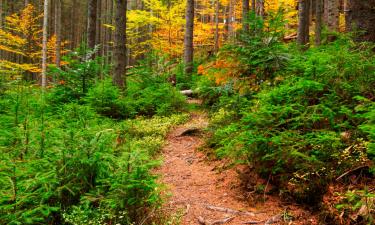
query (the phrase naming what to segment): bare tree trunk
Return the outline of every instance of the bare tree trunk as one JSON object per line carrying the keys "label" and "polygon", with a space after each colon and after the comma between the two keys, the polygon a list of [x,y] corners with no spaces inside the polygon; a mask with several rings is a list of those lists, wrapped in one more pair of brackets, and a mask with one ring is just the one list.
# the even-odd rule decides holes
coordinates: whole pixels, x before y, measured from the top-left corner
{"label": "bare tree trunk", "polygon": [[243,30],[246,31],[248,30],[247,19],[249,12],[249,0],[242,0],[242,22]]}
{"label": "bare tree trunk", "polygon": [[323,0],[316,0],[316,9],[315,16],[316,14],[315,29],[315,43],[318,47],[321,43],[321,36],[323,23],[322,19],[323,21]]}
{"label": "bare tree trunk", "polygon": [[264,0],[257,0],[256,3],[256,12],[258,16],[262,16],[263,17],[265,13],[264,4]]}
{"label": "bare tree trunk", "polygon": [[375,0],[348,0],[346,11],[346,18],[347,28],[349,31],[358,30],[363,32],[359,37],[359,41],[370,41],[375,42],[375,15],[374,11],[375,7]]}
{"label": "bare tree trunk", "polygon": [[306,45],[309,41],[309,24],[310,18],[309,20],[310,10],[310,0],[299,0],[299,12],[298,10],[299,19],[297,35],[297,43],[301,45]]}
{"label": "bare tree trunk", "polygon": [[61,63],[61,14],[62,8],[61,10],[62,5],[61,4],[61,0],[56,0],[55,5],[55,23],[56,41],[56,60],[55,62],[57,67],[60,67]]}
{"label": "bare tree trunk", "polygon": [[327,16],[327,24],[329,31],[338,31],[339,25],[339,0],[326,0],[327,2],[327,6],[326,4],[327,10],[326,12]]}
{"label": "bare tree trunk", "polygon": [[3,0],[0,0],[0,29],[4,28],[3,27],[3,10],[4,12],[3,7]]}
{"label": "bare tree trunk", "polygon": [[117,86],[122,90],[125,91],[126,87],[126,48],[126,22],[127,0],[115,0],[116,7],[115,8],[115,25],[114,46],[113,57],[114,61],[113,72],[113,83]]}
{"label": "bare tree trunk", "polygon": [[186,11],[186,25],[184,43],[184,55],[185,71],[186,75],[190,76],[192,74],[193,70],[193,55],[194,51],[193,47],[194,23],[194,0],[187,0]]}
{"label": "bare tree trunk", "polygon": [[251,10],[254,12],[256,12],[256,0],[251,0]]}
{"label": "bare tree trunk", "polygon": [[47,72],[47,43],[48,19],[48,12],[49,0],[44,0],[44,6],[43,25],[43,34],[42,53],[42,66],[41,83],[43,88],[45,88],[47,84],[46,74]]}
{"label": "bare tree trunk", "polygon": [[215,42],[214,51],[217,53],[219,49],[219,13],[220,1],[218,0],[216,0],[215,18],[215,38],[214,36]]}
{"label": "bare tree trunk", "polygon": [[87,44],[88,48],[92,49],[95,47],[96,41],[96,31],[97,13],[97,0],[89,0],[88,3],[88,8],[87,27]]}
{"label": "bare tree trunk", "polygon": [[234,0],[229,0],[229,4],[228,21],[228,36],[230,41],[233,37],[233,32],[234,30],[233,21],[234,23],[233,19],[234,15],[233,17],[234,11]]}

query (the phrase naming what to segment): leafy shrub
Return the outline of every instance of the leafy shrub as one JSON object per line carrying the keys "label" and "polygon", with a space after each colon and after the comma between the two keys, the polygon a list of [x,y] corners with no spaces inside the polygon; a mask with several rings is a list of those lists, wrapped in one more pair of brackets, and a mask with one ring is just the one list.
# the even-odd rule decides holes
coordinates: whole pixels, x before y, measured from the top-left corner
{"label": "leafy shrub", "polygon": [[[129,224],[143,220],[148,211],[160,204],[156,178],[150,171],[159,162],[154,160],[154,156],[162,146],[164,138],[169,128],[185,120],[186,116],[180,115],[161,118],[129,120],[120,123],[105,117],[99,116],[91,106],[76,103],[48,105],[40,90],[19,86],[23,88],[7,91],[0,99],[7,107],[1,108],[0,126],[2,127],[0,141],[0,224],[37,224],[42,223],[61,224],[65,223],[80,224],[114,223]],[[105,100],[114,99],[113,94]],[[141,126],[148,127],[146,132]],[[104,110],[106,106],[100,105]]]}
{"label": "leafy shrub", "polygon": [[[271,74],[274,79],[260,85],[261,89],[251,98],[241,97],[243,103],[233,109],[233,104],[238,95],[234,94],[219,96],[214,104],[218,105],[211,118],[213,122],[211,128],[214,132],[208,143],[214,147],[218,156],[222,157],[229,156],[238,161],[247,163],[259,173],[265,177],[272,177],[271,181],[280,187],[280,192],[286,197],[292,195],[299,201],[316,205],[320,203],[326,187],[338,176],[350,169],[365,165],[371,165],[368,158],[372,157],[373,128],[373,99],[375,95],[373,87],[375,83],[373,78],[374,56],[368,48],[361,45],[356,45],[345,37],[341,37],[337,41],[318,48],[312,48],[305,52],[296,53],[281,69]],[[237,48],[244,48],[240,44]]]}

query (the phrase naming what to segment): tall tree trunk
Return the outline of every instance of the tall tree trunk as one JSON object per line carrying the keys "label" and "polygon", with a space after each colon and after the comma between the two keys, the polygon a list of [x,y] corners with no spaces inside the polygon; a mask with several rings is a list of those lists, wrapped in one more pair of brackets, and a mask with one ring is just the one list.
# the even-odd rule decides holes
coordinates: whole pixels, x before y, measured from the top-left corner
{"label": "tall tree trunk", "polygon": [[215,34],[214,38],[215,43],[213,44],[215,44],[214,49],[215,53],[217,53],[219,48],[219,13],[220,1],[218,0],[216,0],[216,4],[215,8],[216,6],[215,13]]}
{"label": "tall tree trunk", "polygon": [[228,21],[228,34],[229,40],[232,40],[234,36],[233,33],[234,35],[234,21],[235,5],[235,0],[229,0],[229,4]]}
{"label": "tall tree trunk", "polygon": [[61,0],[56,0],[55,5],[55,23],[56,41],[56,60],[55,62],[57,67],[60,67],[61,63],[61,24],[61,14],[62,8],[61,10],[62,5],[61,4]]}
{"label": "tall tree trunk", "polygon": [[251,10],[254,12],[256,12],[256,0],[251,0]]}
{"label": "tall tree trunk", "polygon": [[113,56],[114,60],[113,73],[113,83],[121,89],[121,90],[125,91],[126,87],[126,48],[126,22],[127,0],[115,0],[115,26],[114,45]]}
{"label": "tall tree trunk", "polygon": [[88,3],[88,9],[87,28],[87,46],[91,49],[93,49],[95,47],[96,41],[96,31],[97,13],[97,0],[89,0]]}
{"label": "tall tree trunk", "polygon": [[194,0],[187,0],[186,11],[186,26],[185,30],[184,47],[184,55],[185,71],[186,75],[190,76],[192,74],[193,70],[193,55],[194,51],[193,47],[194,23]]}
{"label": "tall tree trunk", "polygon": [[329,31],[338,31],[339,25],[339,0],[326,0],[326,12],[327,24]]}
{"label": "tall tree trunk", "polygon": [[315,43],[318,47],[321,43],[321,37],[322,29],[323,23],[322,25],[323,15],[323,0],[316,0],[316,9],[315,14],[316,18],[315,25]]}
{"label": "tall tree trunk", "polygon": [[242,22],[243,30],[246,31],[248,30],[247,19],[249,12],[249,0],[242,0]]}
{"label": "tall tree trunk", "polygon": [[0,0],[0,29],[4,28],[3,27],[3,16],[4,10],[3,9],[4,3],[3,5],[3,0]]}
{"label": "tall tree trunk", "polygon": [[375,0],[348,0],[346,12],[346,20],[348,31],[359,30],[363,32],[359,37],[359,41],[370,41],[375,42],[375,15],[374,11],[375,7]]}
{"label": "tall tree trunk", "polygon": [[48,16],[49,0],[44,0],[44,4],[43,27],[43,33],[42,52],[42,65],[41,84],[43,88],[45,88],[47,84],[46,74],[47,72],[47,42],[48,20]]}
{"label": "tall tree trunk", "polygon": [[301,45],[306,45],[309,41],[309,24],[310,18],[309,20],[310,10],[310,0],[299,0],[299,8],[298,13],[299,17],[298,20],[299,20],[298,24],[297,39],[297,43]]}
{"label": "tall tree trunk", "polygon": [[256,3],[256,12],[258,16],[262,16],[263,17],[265,15],[264,0],[257,0]]}

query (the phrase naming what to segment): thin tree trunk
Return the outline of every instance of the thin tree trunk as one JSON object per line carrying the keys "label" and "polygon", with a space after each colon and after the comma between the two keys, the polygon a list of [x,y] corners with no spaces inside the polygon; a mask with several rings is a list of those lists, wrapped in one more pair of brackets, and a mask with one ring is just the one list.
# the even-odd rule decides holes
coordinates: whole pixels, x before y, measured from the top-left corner
{"label": "thin tree trunk", "polygon": [[193,46],[193,40],[194,30],[193,32],[194,26],[194,0],[187,0],[186,11],[186,25],[184,43],[184,53],[185,71],[186,75],[190,76],[192,74],[193,70],[193,51],[194,53]]}
{"label": "thin tree trunk", "polygon": [[329,31],[338,31],[339,25],[339,0],[330,0],[328,1],[327,2],[327,24]]}
{"label": "thin tree trunk", "polygon": [[114,60],[113,73],[113,83],[118,86],[121,90],[125,91],[126,87],[126,22],[127,0],[115,0],[116,5],[115,10],[115,26],[114,47],[113,56]]}
{"label": "thin tree trunk", "polygon": [[215,35],[214,40],[215,38],[215,44],[214,49],[215,53],[217,53],[219,48],[219,13],[220,1],[218,0],[216,0],[215,18]]}
{"label": "thin tree trunk", "polygon": [[43,88],[45,88],[47,84],[46,74],[47,72],[47,43],[48,19],[48,12],[49,0],[44,0],[44,7],[43,26],[43,34],[42,53],[42,72],[41,83]]}
{"label": "thin tree trunk", "polygon": [[55,23],[56,41],[56,60],[55,62],[57,67],[60,67],[61,63],[61,14],[62,8],[61,10],[62,5],[61,4],[61,0],[56,0],[55,5]]}
{"label": "thin tree trunk", "polygon": [[87,30],[87,44],[88,48],[92,49],[95,47],[96,41],[96,31],[97,13],[97,0],[89,0],[88,3],[88,11]]}
{"label": "thin tree trunk", "polygon": [[251,8],[252,12],[256,12],[256,0],[251,0]]}
{"label": "thin tree trunk", "polygon": [[4,12],[3,7],[3,0],[0,0],[0,29],[4,28],[3,27],[3,10]]}
{"label": "thin tree trunk", "polygon": [[323,9],[323,0],[316,0],[316,9],[315,16],[316,14],[315,29],[315,43],[318,47],[321,43],[321,35],[322,31]]}
{"label": "thin tree trunk", "polygon": [[256,3],[256,11],[258,16],[262,16],[263,17],[265,13],[264,10],[265,12],[264,5],[264,0],[257,0]]}
{"label": "thin tree trunk", "polygon": [[299,11],[298,9],[299,16],[298,20],[299,20],[298,26],[297,37],[297,43],[301,45],[305,45],[308,43],[309,39],[309,18],[310,12],[309,8],[310,4],[310,0],[299,0]]}
{"label": "thin tree trunk", "polygon": [[248,30],[247,19],[249,12],[249,0],[242,0],[242,22],[243,30],[246,31]]}

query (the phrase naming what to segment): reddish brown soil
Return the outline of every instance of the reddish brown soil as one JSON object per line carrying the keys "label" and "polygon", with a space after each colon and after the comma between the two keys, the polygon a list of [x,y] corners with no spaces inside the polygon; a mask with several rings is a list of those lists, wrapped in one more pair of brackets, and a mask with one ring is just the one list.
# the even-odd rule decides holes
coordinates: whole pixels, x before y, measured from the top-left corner
{"label": "reddish brown soil", "polygon": [[[174,129],[168,136],[168,143],[163,149],[164,165],[156,172],[162,176],[161,180],[167,187],[165,194],[167,200],[164,208],[173,214],[178,212],[183,215],[180,224],[184,225],[203,224],[198,221],[198,218],[204,219],[207,224],[220,224],[214,222],[225,218],[234,217],[231,221],[224,224],[243,224],[250,221],[265,221],[277,215],[282,215],[286,212],[293,215],[295,221],[287,223],[279,221],[272,224],[316,224],[315,220],[305,211],[296,206],[284,203],[276,196],[266,196],[266,201],[251,202],[255,199],[245,195],[237,172],[233,169],[221,170],[217,168],[222,168],[223,162],[209,160],[205,154],[198,149],[204,144],[202,136],[196,134],[192,135],[181,135],[185,131],[192,128],[204,129],[208,123],[208,119],[204,113],[193,113],[189,122]],[[226,208],[246,212],[252,212],[256,215],[241,215],[213,210],[208,209],[207,205]]]}

